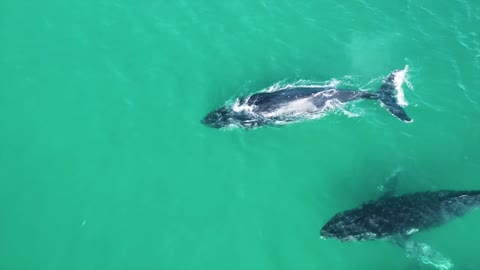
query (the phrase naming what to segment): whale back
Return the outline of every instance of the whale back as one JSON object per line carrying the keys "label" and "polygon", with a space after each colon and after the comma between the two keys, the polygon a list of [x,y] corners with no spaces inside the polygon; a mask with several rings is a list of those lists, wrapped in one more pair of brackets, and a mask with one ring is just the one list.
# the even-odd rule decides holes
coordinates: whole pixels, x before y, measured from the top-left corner
{"label": "whale back", "polygon": [[258,111],[269,111],[274,110],[281,106],[294,101],[311,97],[321,92],[332,89],[331,87],[290,87],[272,92],[263,92],[257,93],[245,98],[244,97],[245,101],[249,106],[254,105]]}

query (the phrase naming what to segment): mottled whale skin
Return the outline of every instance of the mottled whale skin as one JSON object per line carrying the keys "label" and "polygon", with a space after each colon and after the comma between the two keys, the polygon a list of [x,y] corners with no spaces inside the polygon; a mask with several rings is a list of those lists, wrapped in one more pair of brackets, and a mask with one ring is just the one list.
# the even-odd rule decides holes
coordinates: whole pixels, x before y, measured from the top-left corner
{"label": "mottled whale skin", "polygon": [[227,106],[223,106],[211,112],[203,118],[202,123],[207,126],[214,128],[223,128],[232,126],[250,129],[268,125],[283,125],[287,123],[298,121],[317,113],[322,112],[333,103],[345,103],[361,99],[379,100],[382,105],[393,115],[404,122],[411,122],[412,120],[398,103],[395,96],[396,90],[395,80],[397,75],[400,74],[400,70],[395,70],[386,78],[378,91],[372,92],[341,89],[337,89],[332,87],[298,87],[292,86],[280,89],[273,92],[262,92],[238,99],[241,108],[235,108],[231,105]]}
{"label": "mottled whale skin", "polygon": [[480,191],[445,191],[427,192],[423,192],[390,197],[385,196],[375,201],[368,202],[357,208],[339,213],[337,214],[324,225],[320,233],[323,238],[334,238],[343,241],[363,241],[379,239],[395,236],[406,237],[416,232],[432,228],[440,225],[453,219],[461,216],[480,205]]}

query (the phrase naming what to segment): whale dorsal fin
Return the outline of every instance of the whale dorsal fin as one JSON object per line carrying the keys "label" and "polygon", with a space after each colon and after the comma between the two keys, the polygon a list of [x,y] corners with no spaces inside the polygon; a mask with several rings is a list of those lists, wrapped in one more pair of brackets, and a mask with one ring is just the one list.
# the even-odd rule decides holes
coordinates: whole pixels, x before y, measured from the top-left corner
{"label": "whale dorsal fin", "polygon": [[382,199],[394,196],[396,191],[396,188],[398,184],[399,175],[399,171],[396,171],[393,175],[386,179],[385,183],[381,186],[379,188],[380,191],[383,192],[382,196],[379,198]]}

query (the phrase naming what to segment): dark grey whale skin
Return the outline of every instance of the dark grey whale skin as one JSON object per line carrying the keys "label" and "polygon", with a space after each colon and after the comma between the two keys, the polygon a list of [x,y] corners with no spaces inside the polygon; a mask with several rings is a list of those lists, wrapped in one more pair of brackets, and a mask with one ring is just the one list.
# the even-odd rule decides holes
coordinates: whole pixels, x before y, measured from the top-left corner
{"label": "dark grey whale skin", "polygon": [[429,229],[438,226],[463,215],[480,205],[480,191],[455,191],[443,190],[445,191],[427,192],[422,192],[393,197],[384,197],[374,201],[368,202],[354,209],[342,212],[337,214],[324,225],[320,233],[323,238],[333,238],[345,241],[363,241],[379,239],[398,235],[404,237],[418,231]]}

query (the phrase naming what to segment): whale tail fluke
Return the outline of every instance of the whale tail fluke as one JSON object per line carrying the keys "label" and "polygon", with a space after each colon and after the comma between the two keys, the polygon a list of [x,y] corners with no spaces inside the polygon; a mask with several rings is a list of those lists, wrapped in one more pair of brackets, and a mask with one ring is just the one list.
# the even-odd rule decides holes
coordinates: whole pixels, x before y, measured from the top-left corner
{"label": "whale tail fluke", "polygon": [[406,113],[399,103],[396,93],[400,88],[403,81],[405,75],[408,70],[408,65],[402,70],[396,70],[389,74],[388,76],[384,81],[380,88],[376,93],[383,106],[393,115],[402,121],[407,122],[411,122],[413,121]]}

